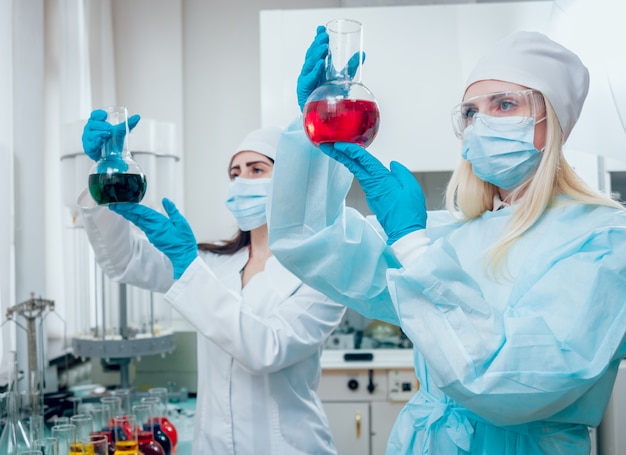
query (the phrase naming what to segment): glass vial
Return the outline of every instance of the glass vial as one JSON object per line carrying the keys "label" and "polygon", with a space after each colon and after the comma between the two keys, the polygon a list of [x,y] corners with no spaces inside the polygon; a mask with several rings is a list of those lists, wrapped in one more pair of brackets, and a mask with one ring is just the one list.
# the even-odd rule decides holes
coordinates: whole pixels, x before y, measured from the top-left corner
{"label": "glass vial", "polygon": [[126,107],[113,106],[104,108],[107,113],[107,121],[112,125],[111,134],[104,142],[100,158],[91,169],[88,180],[89,191],[94,200],[100,205],[106,205],[116,203],[139,203],[145,194],[147,186],[146,177],[142,169],[136,161],[132,159],[128,144],[129,129],[128,122],[128,115]]}
{"label": "glass vial", "polygon": [[337,19],[326,24],[326,29],[329,36],[329,49],[326,61],[326,81],[311,93],[305,104],[303,111],[304,130],[315,147],[322,143],[345,142],[356,143],[364,147],[370,146],[377,134],[380,122],[380,114],[377,101],[372,93],[361,81],[364,55],[361,22],[349,19]]}

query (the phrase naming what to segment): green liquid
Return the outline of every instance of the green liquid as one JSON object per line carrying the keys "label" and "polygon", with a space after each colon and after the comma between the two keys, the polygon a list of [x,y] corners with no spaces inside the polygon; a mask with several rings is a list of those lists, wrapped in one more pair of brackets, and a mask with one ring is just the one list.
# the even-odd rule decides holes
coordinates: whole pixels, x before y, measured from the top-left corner
{"label": "green liquid", "polygon": [[92,174],[89,176],[88,185],[90,193],[96,202],[100,205],[104,205],[116,203],[139,203],[145,195],[147,184],[145,176],[138,174],[115,173],[117,174]]}

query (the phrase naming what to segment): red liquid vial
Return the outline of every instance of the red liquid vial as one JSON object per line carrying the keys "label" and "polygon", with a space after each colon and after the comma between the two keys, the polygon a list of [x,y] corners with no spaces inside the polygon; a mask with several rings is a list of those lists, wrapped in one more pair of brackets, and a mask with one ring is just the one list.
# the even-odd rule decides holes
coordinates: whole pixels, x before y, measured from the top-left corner
{"label": "red liquid vial", "polygon": [[316,101],[311,101],[305,105],[303,113],[304,129],[312,143],[317,146],[322,143],[345,142],[356,143],[364,147],[369,146],[373,141],[378,131],[380,115],[376,102],[367,100],[339,99],[324,99]]}
{"label": "red liquid vial", "polygon": [[158,443],[155,440],[152,432],[148,430],[149,431],[139,431],[138,434],[139,448],[140,452],[144,455],[166,455],[166,453],[162,446]]}
{"label": "red liquid vial", "polygon": [[172,452],[174,452],[177,446],[178,436],[177,431],[175,427],[167,417],[163,416],[159,418],[160,420],[161,427],[164,432],[168,437],[170,439],[172,447]]}

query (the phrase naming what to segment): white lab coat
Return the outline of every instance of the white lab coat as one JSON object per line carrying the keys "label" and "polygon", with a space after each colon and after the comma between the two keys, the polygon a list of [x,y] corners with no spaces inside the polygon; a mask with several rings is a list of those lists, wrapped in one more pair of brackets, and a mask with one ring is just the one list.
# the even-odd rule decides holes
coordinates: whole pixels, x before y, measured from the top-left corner
{"label": "white lab coat", "polygon": [[178,281],[174,281],[171,262],[120,216],[103,207],[82,208],[85,228],[99,264],[111,279],[160,292],[166,292],[165,299],[198,330],[198,391],[193,446],[193,455],[260,454],[332,454],[336,451],[326,416],[316,392],[321,374],[320,359],[323,342],[341,320],[345,308],[305,285],[272,257],[267,260],[264,271],[256,274],[242,290],[240,272],[248,260],[248,252],[246,248],[233,255],[218,255],[202,251]]}

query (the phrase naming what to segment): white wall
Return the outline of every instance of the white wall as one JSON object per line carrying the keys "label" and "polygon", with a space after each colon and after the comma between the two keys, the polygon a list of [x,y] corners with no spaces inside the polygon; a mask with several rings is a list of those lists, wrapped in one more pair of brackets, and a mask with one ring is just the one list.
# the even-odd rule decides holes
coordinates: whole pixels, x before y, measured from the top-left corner
{"label": "white wall", "polygon": [[264,123],[289,123],[298,112],[295,90],[295,83],[307,49],[315,34],[315,27],[337,17],[347,17],[358,20],[364,24],[364,49],[367,56],[362,81],[377,98],[381,114],[381,125],[377,137],[368,149],[385,163],[397,159],[415,172],[452,170],[459,156],[460,145],[451,128],[450,111],[461,99],[465,79],[479,57],[495,42],[517,29],[546,31],[553,3],[548,1],[493,4],[445,5],[368,8],[361,8],[263,12],[261,18],[262,72],[262,118]]}
{"label": "white wall", "polygon": [[[4,164],[0,168],[0,192],[3,196],[0,202],[0,211],[3,215],[3,220],[0,224],[0,313],[3,317],[7,308],[14,305],[15,288],[14,275],[15,271],[14,256],[14,190],[13,167],[13,73],[12,69],[13,53],[13,29],[12,25],[13,7],[11,0],[1,0],[0,5],[0,64],[5,70],[0,72],[0,99],[3,103],[3,107],[0,111],[0,162]],[[5,324],[0,333],[0,384],[3,384],[8,377],[4,375],[3,367],[7,359],[7,351],[13,347],[13,328]]]}

